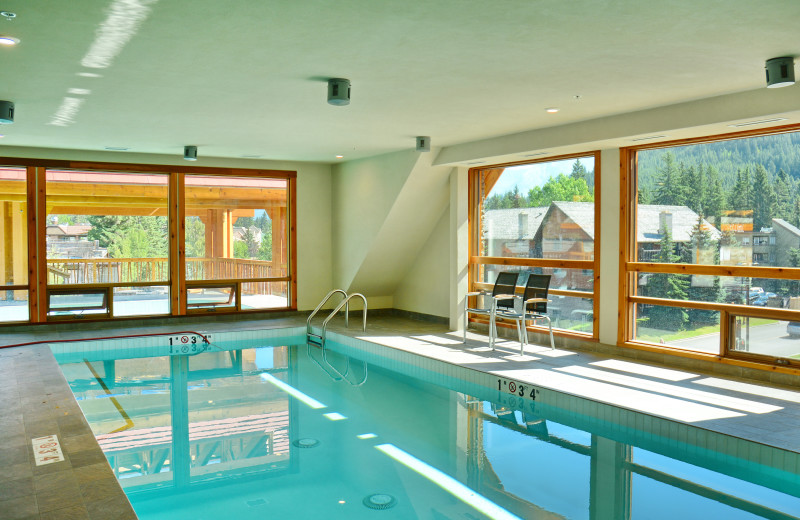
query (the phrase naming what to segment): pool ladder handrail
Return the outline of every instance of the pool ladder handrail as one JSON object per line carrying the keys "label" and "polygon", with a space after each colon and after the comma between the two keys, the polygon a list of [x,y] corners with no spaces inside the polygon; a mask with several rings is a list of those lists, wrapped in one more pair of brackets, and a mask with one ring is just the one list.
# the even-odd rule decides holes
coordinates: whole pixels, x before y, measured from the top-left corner
{"label": "pool ladder handrail", "polygon": [[[307,335],[310,339],[311,336],[322,339],[322,336],[312,333],[311,321],[318,312],[333,295],[339,293],[343,295],[344,299],[347,299],[347,293],[341,289],[334,289],[328,293],[311,313],[307,319]],[[345,327],[349,326],[348,320],[349,316],[349,304],[346,309],[345,320]]]}
{"label": "pool ladder handrail", "polygon": [[[364,302],[362,317],[362,330],[366,332],[366,325],[368,305],[366,297],[360,293],[355,293],[348,295],[343,289],[335,289],[330,291],[317,307],[312,312],[307,320],[307,336],[310,341],[314,340],[311,338],[319,338],[319,344],[324,345],[326,334],[326,328],[329,321],[340,311],[342,307],[345,307],[345,326],[349,328],[349,301],[355,297],[360,297]],[[311,326],[311,320],[326,302],[336,293],[342,293],[345,297],[339,304],[326,318],[323,322],[322,327],[321,334],[313,334]]]}

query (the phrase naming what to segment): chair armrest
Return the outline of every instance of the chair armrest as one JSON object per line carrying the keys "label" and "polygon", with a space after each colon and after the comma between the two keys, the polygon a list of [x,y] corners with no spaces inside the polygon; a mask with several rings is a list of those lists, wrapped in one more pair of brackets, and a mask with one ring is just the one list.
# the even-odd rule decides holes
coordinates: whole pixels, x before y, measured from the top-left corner
{"label": "chair armrest", "polygon": [[551,301],[545,298],[531,298],[525,301],[526,306],[527,305],[533,303],[545,303]]}
{"label": "chair armrest", "polygon": [[466,293],[465,297],[475,296],[483,294],[482,292],[478,291],[474,292],[470,292]]}
{"label": "chair armrest", "polygon": [[494,296],[492,297],[496,300],[503,300],[514,299],[518,297],[514,295],[503,294]]}

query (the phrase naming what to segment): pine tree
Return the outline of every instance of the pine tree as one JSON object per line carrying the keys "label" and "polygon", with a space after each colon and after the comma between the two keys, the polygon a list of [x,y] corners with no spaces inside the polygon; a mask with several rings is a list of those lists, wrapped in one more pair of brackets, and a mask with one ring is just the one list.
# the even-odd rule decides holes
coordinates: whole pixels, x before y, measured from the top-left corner
{"label": "pine tree", "polygon": [[719,173],[715,167],[710,166],[706,169],[705,180],[706,189],[702,205],[703,210],[707,216],[718,229],[721,225],[721,219],[722,213],[726,206],[724,194],[720,180]]}
{"label": "pine tree", "polygon": [[638,189],[638,204],[652,204],[652,198],[650,190],[644,185],[640,185]]}
{"label": "pine tree", "polygon": [[589,171],[585,167],[580,161],[577,158],[573,165],[572,170],[570,177],[574,179],[583,179],[587,186],[590,194],[594,195],[594,170]]}
{"label": "pine tree", "polygon": [[729,204],[729,208],[735,210],[752,210],[751,204],[752,200],[752,187],[749,167],[737,169],[735,182],[728,198]]}
{"label": "pine tree", "polygon": [[572,171],[570,177],[576,179],[580,179],[587,180],[587,170],[580,161],[576,159],[575,163],[573,164]]}
{"label": "pine tree", "polygon": [[[692,254],[692,263],[699,264],[719,264],[719,245],[713,238],[702,216],[699,215],[697,221],[690,234],[690,239]],[[690,278],[694,281],[688,286],[687,295],[689,300],[708,302],[721,302],[723,296],[719,276],[694,275]],[[715,311],[699,309],[689,309],[687,313],[689,324],[714,324],[718,322],[719,314]]]}
{"label": "pine tree", "polygon": [[704,182],[703,167],[687,166],[680,164],[681,178],[681,191],[682,205],[686,205],[696,213],[700,213],[703,208],[703,201],[705,197],[706,186]]}
{"label": "pine tree", "polygon": [[766,170],[762,165],[756,165],[751,194],[751,206],[753,210],[753,230],[757,231],[763,228],[771,227],[776,201],[776,196]]}
{"label": "pine tree", "polygon": [[660,205],[682,205],[682,198],[680,180],[680,173],[676,164],[674,156],[671,152],[665,152],[661,158],[662,164],[657,170],[656,187],[653,202]]}
{"label": "pine tree", "polygon": [[[647,295],[653,297],[674,300],[686,300],[689,283],[686,276],[669,273],[655,273],[650,275],[647,286]],[[648,326],[656,329],[669,330],[682,330],[688,319],[688,315],[685,309],[679,307],[663,306],[655,306],[650,309]],[[660,251],[656,261],[663,263],[676,263],[681,258],[674,253],[674,244],[670,232],[666,231],[660,241]]]}
{"label": "pine tree", "polygon": [[793,188],[793,184],[787,173],[781,168],[776,177],[774,183],[774,189],[776,198],[775,205],[774,217],[790,221],[792,216],[792,203],[795,197]]}

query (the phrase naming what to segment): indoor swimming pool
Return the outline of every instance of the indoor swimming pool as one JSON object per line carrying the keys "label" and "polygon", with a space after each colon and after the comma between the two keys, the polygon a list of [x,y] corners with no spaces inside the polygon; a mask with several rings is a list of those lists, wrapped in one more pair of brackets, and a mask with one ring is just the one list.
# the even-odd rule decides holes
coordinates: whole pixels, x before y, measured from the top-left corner
{"label": "indoor swimming pool", "polygon": [[329,341],[324,350],[297,337],[204,342],[199,335],[185,334],[168,337],[51,346],[74,394],[112,468],[139,517],[144,520],[284,518],[365,519],[638,519],[787,519],[800,517],[800,478],[786,466],[797,463],[798,454],[627,410],[618,423],[608,421],[610,406],[462,368],[392,358],[385,347],[361,348]]}

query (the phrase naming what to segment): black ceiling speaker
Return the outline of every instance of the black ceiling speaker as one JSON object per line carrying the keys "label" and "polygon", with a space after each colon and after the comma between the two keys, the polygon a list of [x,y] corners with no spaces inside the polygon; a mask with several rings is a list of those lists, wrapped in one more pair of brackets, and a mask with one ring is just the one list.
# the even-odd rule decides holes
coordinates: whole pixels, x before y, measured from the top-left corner
{"label": "black ceiling speaker", "polygon": [[328,80],[328,93],[327,100],[329,104],[340,106],[348,105],[350,102],[351,91],[350,80],[339,78],[333,78]]}
{"label": "black ceiling speaker", "polygon": [[789,86],[795,83],[794,60],[792,57],[780,57],[767,60],[765,68],[766,72],[767,88],[776,88]]}
{"label": "black ceiling speaker", "polygon": [[196,161],[197,159],[197,147],[195,146],[185,146],[184,149],[184,159],[190,161]]}
{"label": "black ceiling speaker", "polygon": [[0,101],[0,124],[10,124],[14,122],[14,103],[9,101]]}

